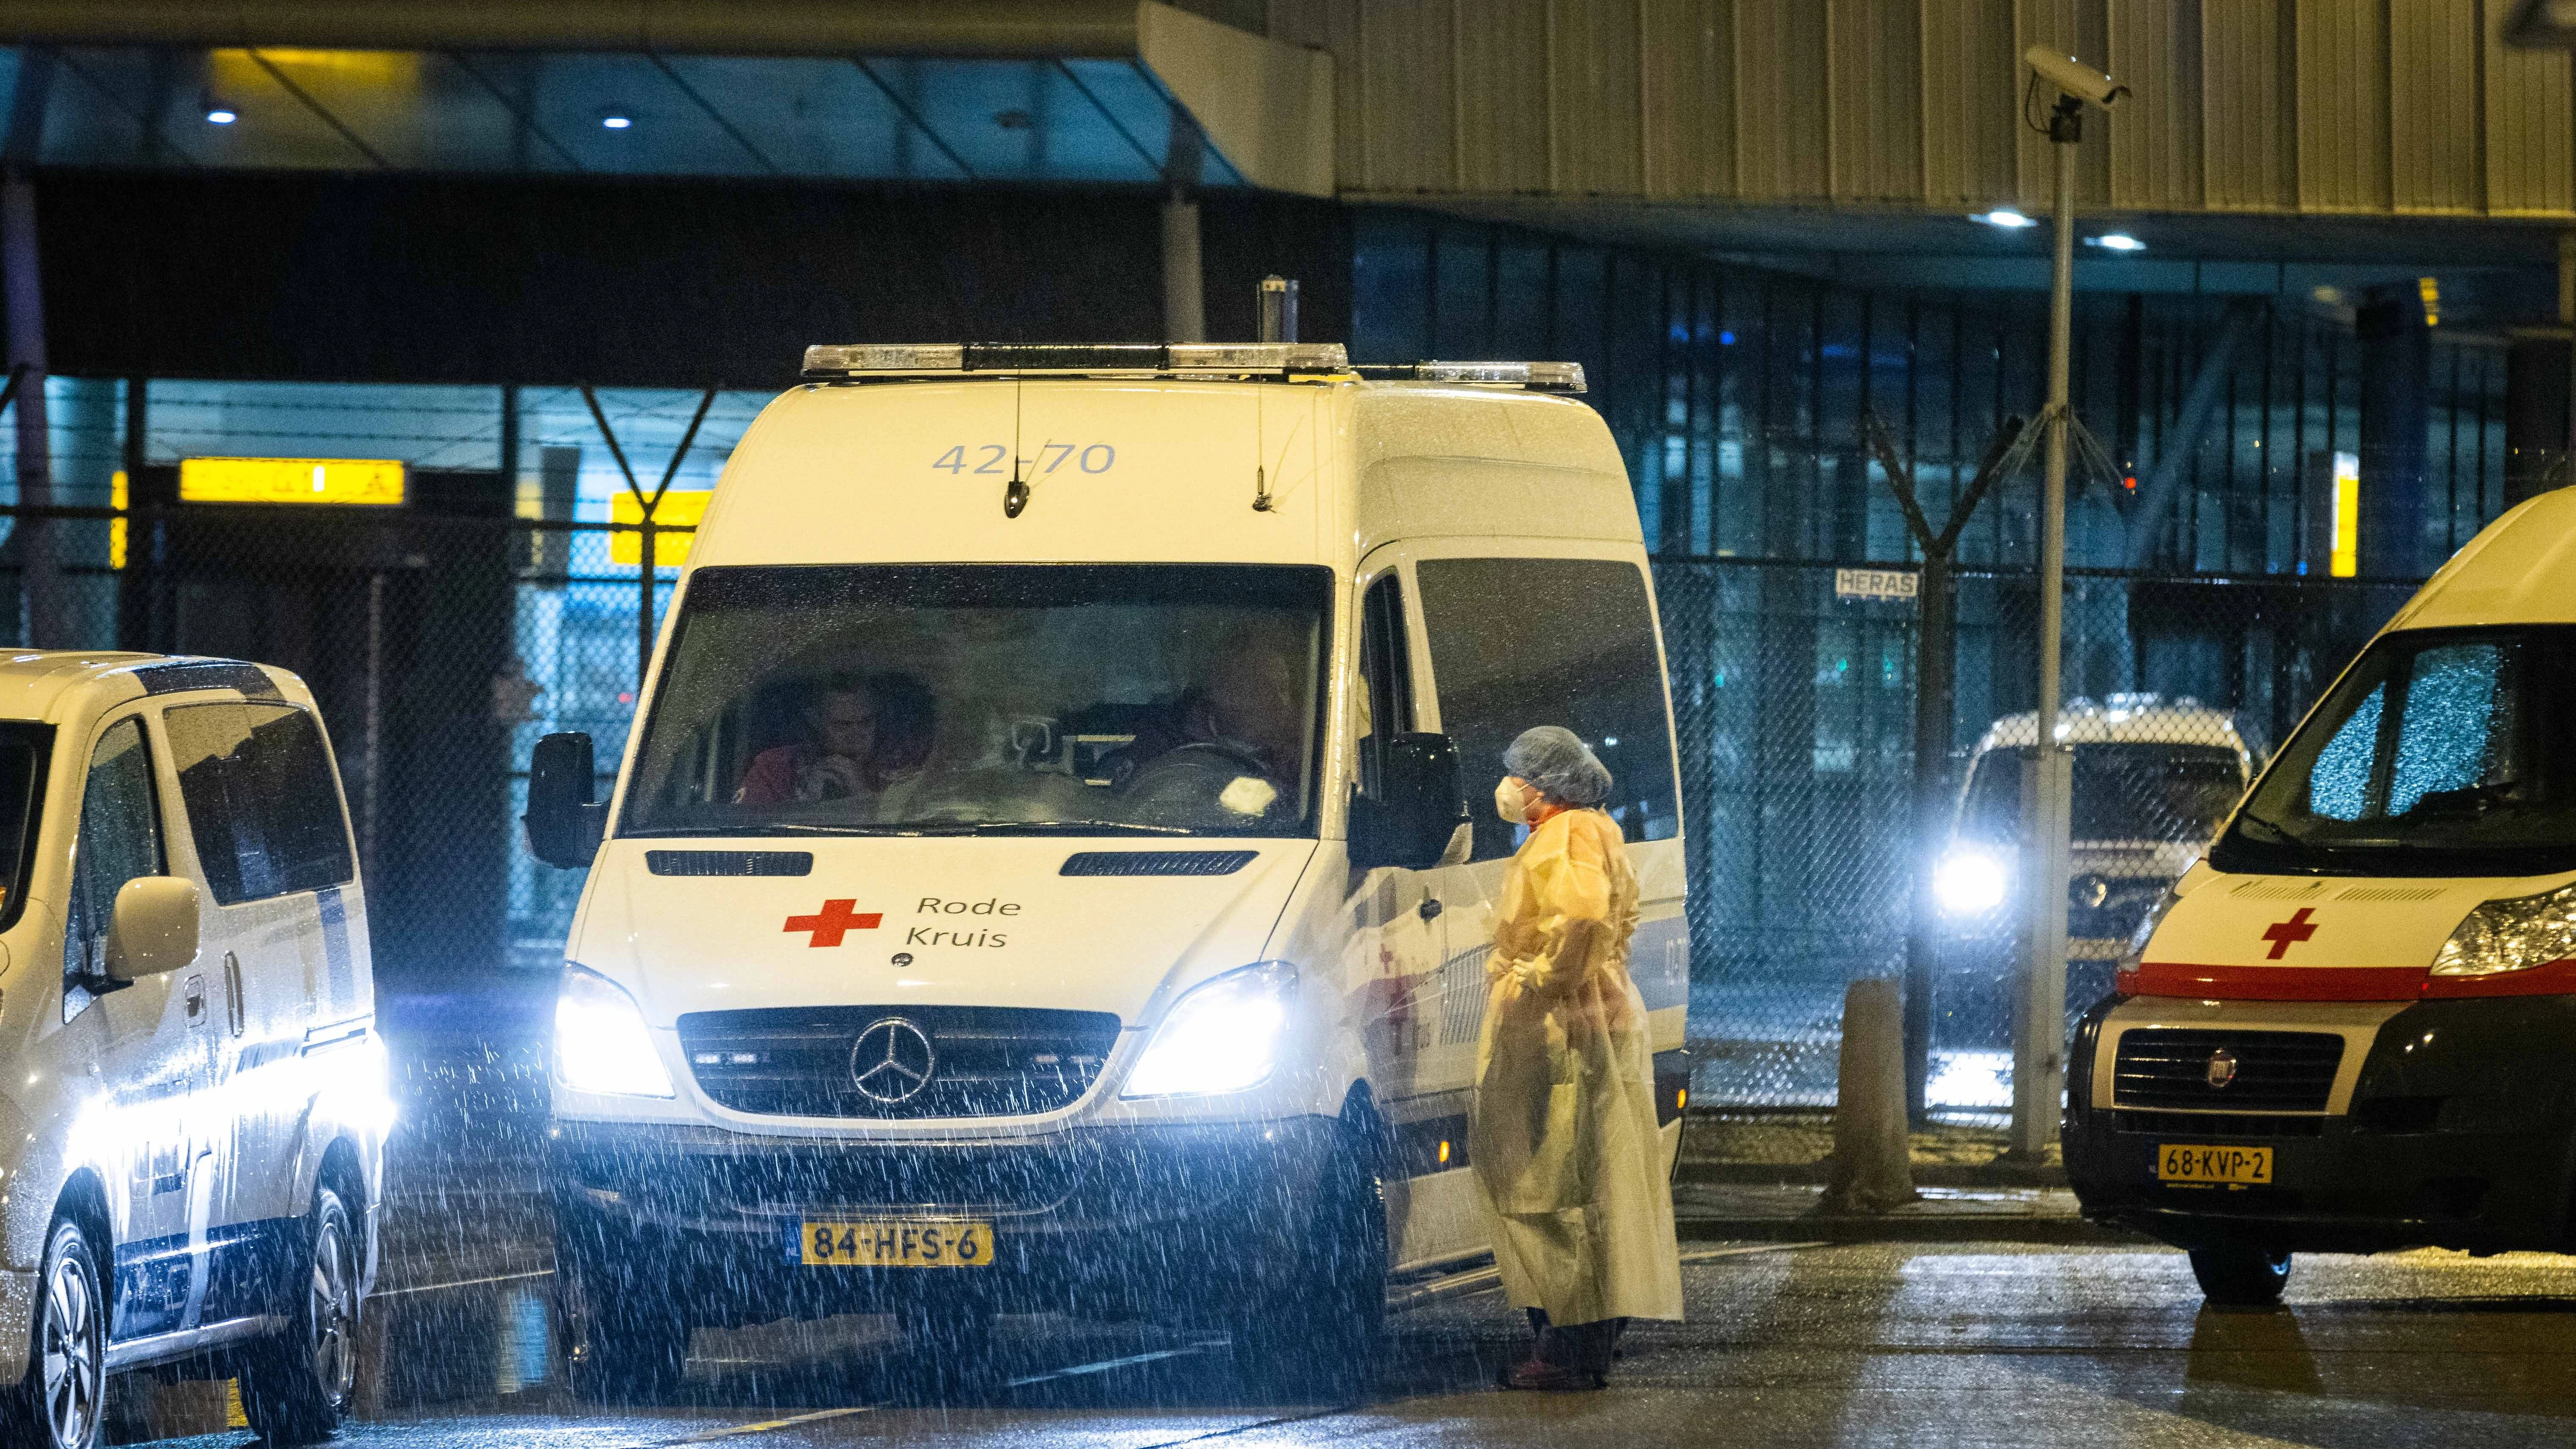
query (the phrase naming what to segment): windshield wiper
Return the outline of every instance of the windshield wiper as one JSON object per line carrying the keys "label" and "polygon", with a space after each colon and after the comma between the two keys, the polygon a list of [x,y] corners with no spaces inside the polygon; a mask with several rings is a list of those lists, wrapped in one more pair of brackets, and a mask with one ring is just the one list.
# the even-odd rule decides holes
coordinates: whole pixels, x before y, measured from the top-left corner
{"label": "windshield wiper", "polygon": [[621,837],[648,838],[723,838],[792,835],[845,836],[874,836],[971,833],[973,826],[961,824],[892,825],[857,823],[835,825],[800,822],[765,822],[757,824],[710,825],[706,828],[662,827],[622,830]]}
{"label": "windshield wiper", "polygon": [[1189,836],[1197,833],[1185,827],[1087,820],[1073,821],[1001,821],[979,822],[967,828],[970,833],[981,835],[1057,835],[1132,834],[1166,836]]}
{"label": "windshield wiper", "polygon": [[798,822],[768,822],[698,829],[656,828],[622,831],[621,836],[644,838],[710,838],[794,835],[861,837],[950,837],[1018,835],[1118,835],[1189,836],[1200,833],[1185,827],[1087,820],[1015,821],[935,821],[833,824]]}
{"label": "windshield wiper", "polygon": [[2312,845],[2305,838],[2270,819],[2249,809],[2238,812],[2239,825],[2249,824],[2259,827],[2271,833],[2283,842],[2307,848],[2334,849],[2327,845]]}

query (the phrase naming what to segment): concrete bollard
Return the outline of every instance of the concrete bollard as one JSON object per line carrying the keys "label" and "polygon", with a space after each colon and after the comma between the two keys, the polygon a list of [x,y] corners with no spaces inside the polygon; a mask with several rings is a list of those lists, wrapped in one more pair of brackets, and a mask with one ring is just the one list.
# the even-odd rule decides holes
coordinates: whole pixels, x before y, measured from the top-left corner
{"label": "concrete bollard", "polygon": [[1828,1182],[1819,1210],[1829,1213],[1882,1213],[1920,1198],[1912,1182],[1906,1106],[1901,990],[1899,981],[1884,978],[1856,981],[1847,989],[1842,1024],[1838,1090]]}

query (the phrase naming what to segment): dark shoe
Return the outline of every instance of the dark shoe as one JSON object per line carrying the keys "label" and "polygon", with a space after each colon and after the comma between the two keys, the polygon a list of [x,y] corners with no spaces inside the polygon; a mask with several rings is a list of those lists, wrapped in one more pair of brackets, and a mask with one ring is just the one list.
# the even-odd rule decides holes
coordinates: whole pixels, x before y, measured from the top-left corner
{"label": "dark shoe", "polygon": [[1518,1365],[1504,1369],[1498,1375],[1498,1386],[1507,1390],[1555,1392],[1603,1389],[1607,1378],[1601,1374],[1546,1362],[1535,1358]]}

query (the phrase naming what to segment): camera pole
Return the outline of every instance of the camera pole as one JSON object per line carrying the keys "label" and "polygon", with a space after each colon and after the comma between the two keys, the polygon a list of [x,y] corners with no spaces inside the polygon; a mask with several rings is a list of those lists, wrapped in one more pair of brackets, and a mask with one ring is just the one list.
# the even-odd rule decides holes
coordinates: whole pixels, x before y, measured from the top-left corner
{"label": "camera pole", "polygon": [[2034,748],[2024,764],[2026,953],[2015,1031],[2013,1116],[2008,1155],[2024,1160],[2038,1160],[2056,1138],[2065,1086],[2065,955],[2073,753],[2055,735],[2062,700],[2060,674],[2069,410],[2075,158],[2081,135],[2081,100],[2062,94],[2051,114],[2047,131],[2055,163],[2054,232],[2043,510],[2040,530],[2038,684]]}

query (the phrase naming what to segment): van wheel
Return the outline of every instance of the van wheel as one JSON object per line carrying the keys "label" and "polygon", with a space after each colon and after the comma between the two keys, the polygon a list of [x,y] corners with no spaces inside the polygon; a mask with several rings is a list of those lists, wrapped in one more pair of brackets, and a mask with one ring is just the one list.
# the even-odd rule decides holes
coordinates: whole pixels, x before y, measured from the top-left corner
{"label": "van wheel", "polygon": [[1356,1403],[1374,1388],[1383,1357],[1388,1245],[1381,1183],[1354,1139],[1326,1169],[1301,1223],[1293,1225],[1278,1277],[1236,1308],[1230,1328],[1235,1365],[1246,1385],[1297,1402]]}
{"label": "van wheel", "polygon": [[2268,1307],[2280,1302],[2290,1272],[2292,1255],[2285,1251],[2274,1251],[2241,1244],[2230,1244],[2189,1252],[2193,1272],[2209,1304],[2222,1307]]}
{"label": "van wheel", "polygon": [[90,1449],[97,1441],[104,1384],[105,1310],[96,1260],[80,1226],[68,1218],[56,1217],[49,1232],[33,1315],[30,1361],[8,1412],[8,1442],[40,1449]]}
{"label": "van wheel", "polygon": [[674,1394],[681,1383],[691,1331],[665,1293],[651,1291],[631,1273],[619,1273],[558,1235],[554,1299],[565,1357],[565,1379],[575,1398],[584,1404],[653,1403]]}
{"label": "van wheel", "polygon": [[307,1444],[329,1439],[347,1413],[355,1389],[356,1341],[360,1313],[358,1249],[349,1213],[335,1191],[319,1188],[307,1224],[305,1250],[296,1266],[295,1299],[287,1329],[249,1354],[240,1376],[241,1401],[247,1422],[271,1444]]}

